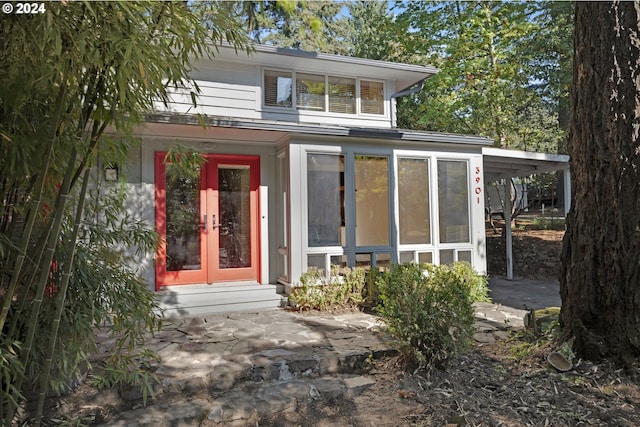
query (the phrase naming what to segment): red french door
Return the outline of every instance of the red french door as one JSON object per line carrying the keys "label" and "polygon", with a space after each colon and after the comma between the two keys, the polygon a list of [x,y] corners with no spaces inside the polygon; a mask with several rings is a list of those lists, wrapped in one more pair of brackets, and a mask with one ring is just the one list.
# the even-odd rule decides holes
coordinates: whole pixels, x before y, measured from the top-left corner
{"label": "red french door", "polygon": [[259,156],[206,155],[207,160],[198,178],[181,177],[167,178],[164,152],[157,152],[155,156],[156,185],[155,205],[156,229],[162,241],[156,257],[156,288],[167,285],[240,281],[259,281],[259,218],[258,205],[259,173]]}

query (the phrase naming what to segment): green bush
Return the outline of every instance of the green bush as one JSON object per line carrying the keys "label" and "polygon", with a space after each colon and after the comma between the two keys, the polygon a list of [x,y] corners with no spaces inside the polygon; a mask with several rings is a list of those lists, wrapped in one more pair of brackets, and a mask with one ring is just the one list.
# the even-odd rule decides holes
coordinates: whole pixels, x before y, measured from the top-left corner
{"label": "green bush", "polygon": [[534,217],[532,224],[532,228],[535,230],[558,230],[560,231],[565,230],[565,218],[559,218],[551,217],[549,218],[544,216]]}
{"label": "green bush", "polygon": [[388,272],[380,273],[377,282],[383,303],[377,309],[385,322],[391,335],[398,340],[401,352],[410,364],[417,364],[419,368],[444,366],[448,360],[455,358],[470,346],[474,328],[473,296],[486,296],[486,281],[465,264],[457,264],[451,267],[426,264],[422,266],[413,264],[396,265]]}
{"label": "green bush", "polygon": [[365,278],[366,274],[363,268],[346,268],[339,271],[337,267],[332,269],[328,279],[323,271],[313,268],[300,277],[301,285],[294,288],[289,297],[290,302],[295,309],[303,310],[357,309],[364,303],[364,298],[366,282]]}
{"label": "green bush", "polygon": [[377,283],[378,277],[387,270],[374,269],[372,268],[367,270],[365,280],[365,286],[363,294],[364,300],[362,304],[362,309],[370,311],[374,309],[382,303],[379,287]]}
{"label": "green bush", "polygon": [[451,270],[460,281],[469,288],[472,302],[491,302],[489,295],[488,281],[486,276],[480,275],[473,269],[469,263],[465,262],[456,262],[451,266]]}

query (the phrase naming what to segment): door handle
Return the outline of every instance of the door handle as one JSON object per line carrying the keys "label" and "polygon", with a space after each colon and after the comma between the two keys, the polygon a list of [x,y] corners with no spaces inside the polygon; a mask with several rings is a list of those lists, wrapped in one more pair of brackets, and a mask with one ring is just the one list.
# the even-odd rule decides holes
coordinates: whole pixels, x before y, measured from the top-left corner
{"label": "door handle", "polygon": [[221,227],[221,225],[220,223],[216,224],[216,214],[212,215],[212,228],[216,228]]}
{"label": "door handle", "polygon": [[205,231],[206,229],[207,220],[207,216],[205,213],[203,216],[203,221],[202,226]]}

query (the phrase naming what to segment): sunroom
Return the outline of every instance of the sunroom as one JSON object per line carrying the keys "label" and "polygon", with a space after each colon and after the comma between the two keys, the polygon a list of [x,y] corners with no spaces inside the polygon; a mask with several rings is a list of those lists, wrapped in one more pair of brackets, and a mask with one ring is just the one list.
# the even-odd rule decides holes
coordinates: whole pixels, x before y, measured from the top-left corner
{"label": "sunroom", "polygon": [[368,130],[351,131],[343,137],[311,137],[307,135],[291,136],[289,144],[278,152],[280,176],[278,186],[281,205],[278,209],[278,282],[288,287],[295,286],[302,274],[314,267],[328,274],[332,268],[351,267],[379,268],[406,262],[449,264],[459,261],[467,261],[480,273],[486,273],[486,259],[484,243],[484,208],[482,160],[481,147],[492,142],[486,138],[418,132],[384,132]]}

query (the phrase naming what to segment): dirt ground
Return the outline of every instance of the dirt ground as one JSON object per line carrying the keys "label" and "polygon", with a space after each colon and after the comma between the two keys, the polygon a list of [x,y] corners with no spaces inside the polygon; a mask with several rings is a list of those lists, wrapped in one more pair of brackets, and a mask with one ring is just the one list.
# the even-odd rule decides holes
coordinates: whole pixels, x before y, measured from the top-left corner
{"label": "dirt ground", "polygon": [[[623,426],[640,426],[640,367],[623,369],[607,364],[595,364],[580,360],[574,361],[574,369],[565,373],[558,372],[547,363],[546,356],[559,348],[551,335],[534,338],[529,332],[512,332],[509,339],[492,344],[475,343],[470,351],[443,371],[434,370],[429,373],[412,373],[403,371],[393,359],[377,362],[369,374],[376,380],[375,385],[357,397],[328,404],[317,401],[294,413],[284,413],[267,420],[260,420],[259,426],[297,426],[301,425],[330,426]],[[534,230],[530,224],[524,221],[513,230],[514,274],[519,277],[534,279],[558,280],[563,230]],[[500,223],[496,223],[496,231],[489,227],[487,233],[488,275],[505,276],[505,245]]]}
{"label": "dirt ground", "polygon": [[429,374],[411,374],[403,371],[390,360],[378,362],[369,374],[376,380],[375,385],[359,396],[330,403],[314,402],[295,412],[282,413],[270,419],[260,419],[256,425],[265,426],[448,426],[637,426],[640,421],[640,377],[637,370],[623,371],[611,366],[579,362],[576,368],[568,373],[558,373],[544,361],[552,346],[543,342],[536,344],[520,337],[509,340],[495,344],[479,344],[444,371],[433,371]]}
{"label": "dirt ground", "polygon": [[[546,362],[546,355],[559,348],[550,335],[534,338],[528,331],[511,332],[509,339],[490,344],[476,343],[470,351],[449,365],[447,369],[428,372],[406,372],[396,358],[373,361],[371,369],[366,374],[376,382],[360,395],[332,400],[310,400],[299,405],[295,411],[282,412],[268,418],[253,420],[247,425],[268,426],[443,426],[640,426],[640,364],[633,369],[623,369],[607,364],[596,364],[574,359],[574,369],[564,373],[558,372]],[[562,231],[534,230],[525,228],[514,230],[515,275],[522,278],[557,279]],[[489,265],[489,274],[504,275],[504,241],[499,233],[490,229],[487,233]]]}
{"label": "dirt ground", "polygon": [[[523,220],[517,221],[512,231],[513,253],[513,272],[516,277],[531,279],[541,279],[553,281],[559,281],[560,259],[564,231],[551,229],[534,229],[530,221]],[[487,225],[486,229],[487,257],[488,276],[506,276],[506,240],[504,236],[504,222],[496,221],[493,228]]]}

